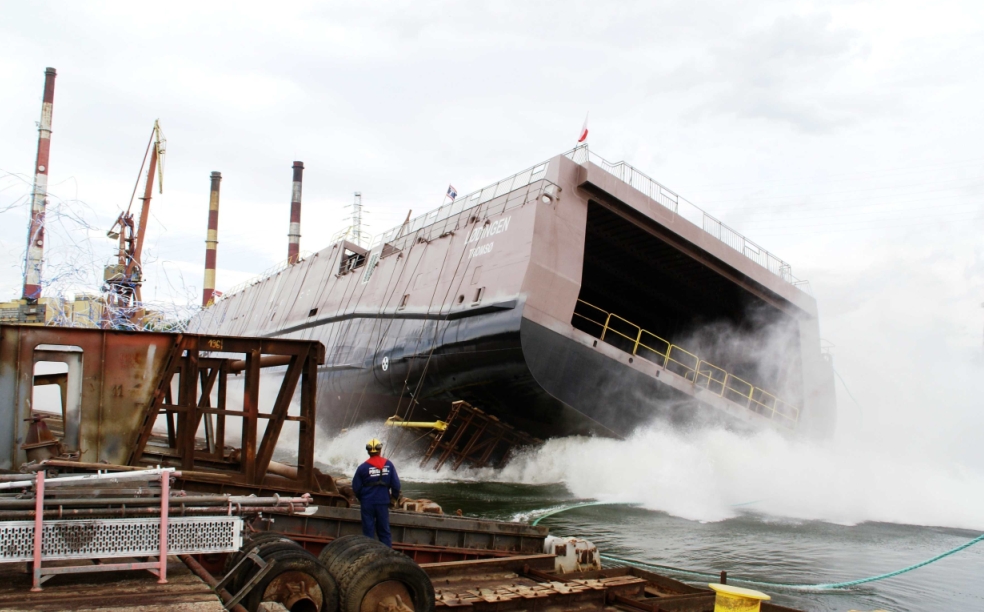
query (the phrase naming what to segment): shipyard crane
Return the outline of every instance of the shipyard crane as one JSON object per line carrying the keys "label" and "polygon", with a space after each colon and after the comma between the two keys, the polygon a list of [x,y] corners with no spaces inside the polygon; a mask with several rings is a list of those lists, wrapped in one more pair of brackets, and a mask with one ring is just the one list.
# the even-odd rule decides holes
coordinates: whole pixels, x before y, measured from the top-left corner
{"label": "shipyard crane", "polygon": [[[163,173],[166,142],[158,120],[155,121],[128,207],[118,218],[107,234],[112,239],[119,239],[117,263],[106,266],[104,273],[105,289],[108,293],[107,304],[113,316],[121,316],[134,323],[140,319],[141,287],[143,280],[141,258],[146,232],[153,189],[156,175],[159,193],[163,192]],[[135,197],[145,166],[148,166],[139,218],[135,221],[131,211]]]}

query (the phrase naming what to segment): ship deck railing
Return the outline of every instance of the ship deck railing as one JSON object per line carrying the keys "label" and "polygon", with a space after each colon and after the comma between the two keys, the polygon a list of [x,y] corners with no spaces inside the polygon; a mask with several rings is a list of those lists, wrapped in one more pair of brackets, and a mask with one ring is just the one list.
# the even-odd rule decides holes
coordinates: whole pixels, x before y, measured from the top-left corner
{"label": "ship deck railing", "polygon": [[800,410],[788,402],[732,374],[720,367],[702,359],[695,354],[662,338],[619,316],[579,299],[574,314],[577,328],[625,352],[651,362],[664,370],[677,374],[693,384],[718,396],[789,428],[794,429],[798,423]]}
{"label": "ship deck railing", "polygon": [[721,221],[624,161],[610,162],[590,150],[586,144],[569,151],[564,155],[576,163],[583,165],[590,162],[642,193],[662,206],[670,210],[736,251],[785,281],[810,294],[809,281],[797,279],[792,273],[791,265],[725,224]]}

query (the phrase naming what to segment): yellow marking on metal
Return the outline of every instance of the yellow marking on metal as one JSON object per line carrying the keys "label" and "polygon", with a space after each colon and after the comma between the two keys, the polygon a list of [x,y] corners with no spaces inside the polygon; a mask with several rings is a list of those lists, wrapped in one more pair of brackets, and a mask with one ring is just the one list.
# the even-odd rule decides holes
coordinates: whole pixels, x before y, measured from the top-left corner
{"label": "yellow marking on metal", "polygon": [[445,431],[448,427],[448,423],[440,420],[428,422],[404,421],[396,416],[392,416],[385,421],[386,426],[396,427],[413,428],[433,429],[437,431]]}
{"label": "yellow marking on metal", "polygon": [[755,590],[723,584],[709,583],[709,587],[716,592],[714,612],[758,612],[761,608],[761,602],[772,599],[769,595]]}

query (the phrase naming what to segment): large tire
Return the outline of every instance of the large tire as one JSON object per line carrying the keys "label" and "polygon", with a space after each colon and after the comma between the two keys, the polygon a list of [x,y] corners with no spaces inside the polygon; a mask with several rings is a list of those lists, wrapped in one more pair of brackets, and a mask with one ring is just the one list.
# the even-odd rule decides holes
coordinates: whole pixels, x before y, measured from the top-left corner
{"label": "large tire", "polygon": [[227,555],[224,567],[224,575],[229,573],[232,569],[249,551],[258,546],[269,541],[291,541],[288,537],[276,532],[264,531],[247,535],[240,550],[234,553]]}
{"label": "large tire", "polygon": [[[314,558],[311,554],[292,541],[279,541],[271,540],[260,544],[257,554],[261,559],[267,560],[284,551],[298,556],[302,553]],[[238,593],[259,570],[259,568],[255,563],[249,562],[244,565],[230,583],[231,587],[230,592],[234,594]]]}
{"label": "large tire", "polygon": [[353,548],[370,546],[383,547],[384,545],[374,538],[369,538],[360,534],[340,537],[332,541],[323,548],[319,556],[323,560],[327,558],[333,558],[348,554],[348,551]]}
{"label": "large tire", "polygon": [[360,534],[358,535],[349,535],[340,537],[335,539],[330,542],[320,551],[319,558],[322,562],[327,562],[328,559],[334,558],[343,553],[352,546],[369,541],[376,541]]}
{"label": "large tire", "polygon": [[[362,561],[366,558],[370,557],[374,558],[380,555],[399,554],[376,540],[361,536],[351,536],[352,539],[340,538],[332,542],[321,551],[319,558],[333,576],[338,579],[341,571],[355,563]],[[332,546],[336,542],[340,542],[337,546]]]}
{"label": "large tire", "polygon": [[338,579],[340,598],[339,612],[361,612],[364,599],[368,598],[375,602],[368,607],[377,608],[379,600],[399,595],[404,604],[411,607],[417,612],[433,612],[435,604],[434,588],[427,574],[407,556],[398,553],[387,555],[375,555],[367,563],[357,563],[347,567]]}
{"label": "large tire", "polygon": [[276,562],[273,569],[262,578],[245,598],[245,607],[251,612],[255,612],[263,601],[276,601],[293,612],[338,612],[338,589],[335,581],[324,566],[312,555],[301,549],[292,550],[284,549],[264,556],[264,560]]}

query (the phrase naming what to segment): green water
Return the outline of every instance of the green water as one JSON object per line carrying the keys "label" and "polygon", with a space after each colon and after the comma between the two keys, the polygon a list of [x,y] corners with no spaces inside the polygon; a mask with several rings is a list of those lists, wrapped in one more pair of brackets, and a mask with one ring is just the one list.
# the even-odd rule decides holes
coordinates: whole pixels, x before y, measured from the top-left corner
{"label": "green water", "polygon": [[[725,570],[732,576],[773,582],[818,583],[845,581],[891,571],[934,556],[980,535],[975,531],[868,522],[849,527],[818,521],[793,521],[764,516],[747,511],[734,518],[713,522],[698,522],[629,506],[597,506],[577,509],[547,518],[541,523],[559,535],[578,535],[592,540],[603,553],[713,573]],[[777,603],[810,611],[887,610],[895,612],[984,611],[984,543],[928,566],[901,576],[837,592],[821,593],[797,593],[766,589]],[[460,508],[466,515],[503,520],[526,520],[534,512],[577,502],[562,484],[530,485],[508,483],[444,481],[440,482],[405,482],[405,495],[433,499],[450,513]]]}

